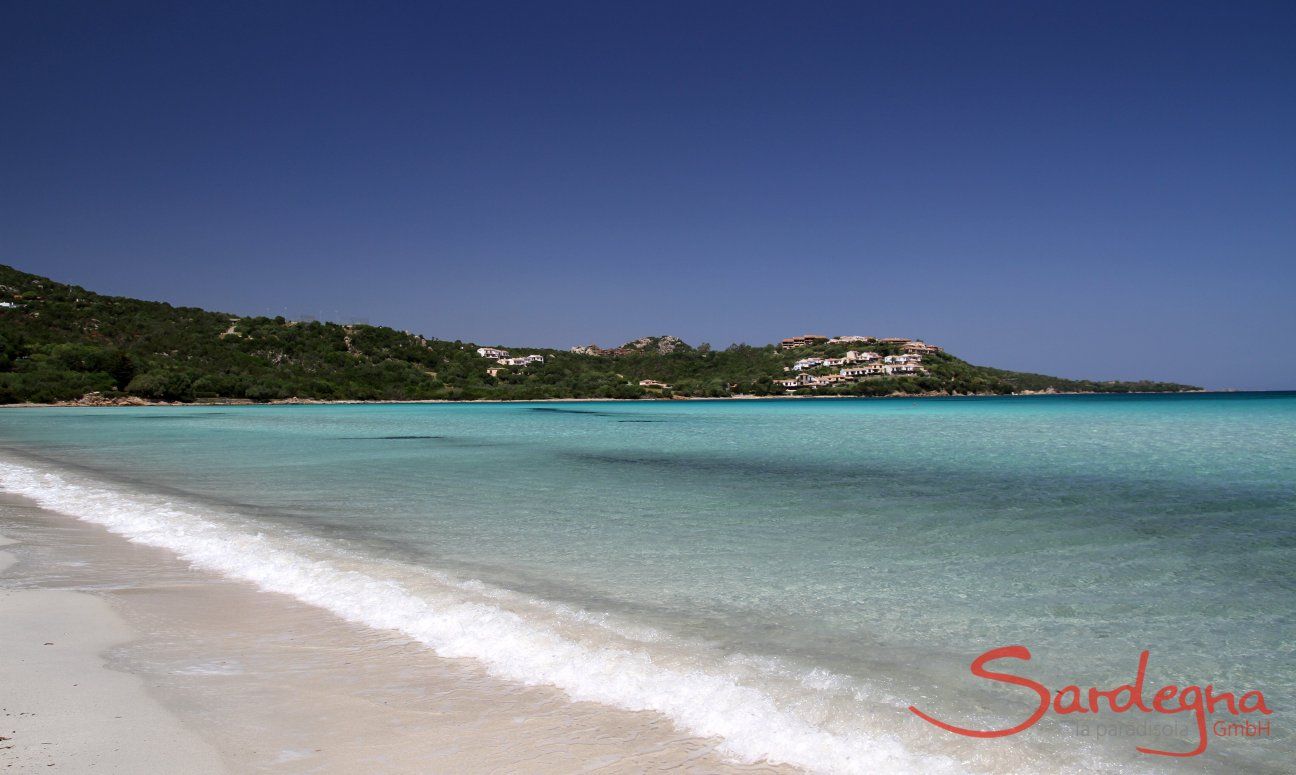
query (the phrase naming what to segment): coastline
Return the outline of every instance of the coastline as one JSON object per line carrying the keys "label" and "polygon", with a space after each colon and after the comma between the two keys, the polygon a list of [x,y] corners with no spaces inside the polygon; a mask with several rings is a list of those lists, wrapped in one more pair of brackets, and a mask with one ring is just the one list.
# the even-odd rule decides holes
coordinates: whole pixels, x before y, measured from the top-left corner
{"label": "coastline", "polygon": [[593,769],[610,772],[694,771],[781,774],[795,771],[775,764],[731,764],[715,752],[716,741],[685,736],[657,713],[621,711],[590,702],[572,702],[552,687],[515,685],[490,676],[469,660],[441,658],[409,638],[356,625],[288,597],[193,569],[167,551],[135,544],[102,528],[39,507],[25,499],[0,494],[0,527],[9,538],[0,555],[0,614],[9,625],[3,632],[5,712],[15,717],[0,745],[0,763],[68,770],[227,772],[262,770],[278,772],[432,771],[557,773]]}
{"label": "coastline", "polygon": [[896,393],[882,396],[826,395],[787,395],[775,396],[735,395],[722,397],[618,398],[473,399],[469,400],[434,399],[386,400],[289,398],[258,402],[247,399],[216,399],[187,402],[146,400],[133,397],[121,400],[38,402],[0,404],[0,409],[68,407],[91,408],[140,407],[251,406],[332,405],[477,404],[580,403],[622,402],[627,403],[750,401],[814,400],[877,400],[931,398],[1024,398],[1044,396],[1079,396],[1102,395],[1118,396],[1141,395],[1224,394],[1272,391],[1215,390],[1202,389],[1178,391],[1133,391],[1115,392],[1093,391],[1025,391],[1005,394],[997,393],[950,393],[946,392]]}

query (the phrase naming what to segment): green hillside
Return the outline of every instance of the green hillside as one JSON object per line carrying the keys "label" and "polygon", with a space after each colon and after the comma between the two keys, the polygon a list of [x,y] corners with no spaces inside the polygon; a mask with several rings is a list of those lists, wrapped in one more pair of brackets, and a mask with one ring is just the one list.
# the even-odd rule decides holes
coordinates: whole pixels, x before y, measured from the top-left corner
{"label": "green hillside", "polygon": [[[582,354],[548,349],[507,347],[511,356],[543,355],[545,362],[506,367],[476,353],[477,343],[442,341],[378,326],[289,321],[282,318],[242,317],[161,303],[102,295],[0,265],[0,403],[47,402],[77,399],[90,393],[172,401],[239,399],[262,401],[291,398],[373,400],[455,399],[628,398],[675,396],[784,395],[786,389],[773,381],[789,376],[784,368],[809,355],[837,357],[861,345],[823,345],[785,350],[772,346],[692,347],[671,337],[646,337],[604,354]],[[974,366],[943,352],[924,356],[924,375],[868,378],[855,383],[798,390],[801,394],[882,396],[898,393],[1008,393],[1031,390],[1128,392],[1192,390],[1191,386],[1152,382],[1122,383],[1078,381]],[[868,344],[865,349],[884,355],[899,353],[898,345]],[[640,387],[645,378],[667,383],[670,389]]]}

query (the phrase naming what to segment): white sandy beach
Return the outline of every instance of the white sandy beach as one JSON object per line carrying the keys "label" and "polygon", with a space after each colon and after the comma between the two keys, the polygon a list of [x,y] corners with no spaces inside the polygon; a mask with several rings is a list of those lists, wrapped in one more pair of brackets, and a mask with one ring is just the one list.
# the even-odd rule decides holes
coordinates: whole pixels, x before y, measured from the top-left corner
{"label": "white sandy beach", "polygon": [[621,712],[590,703],[571,703],[553,688],[513,686],[486,675],[472,663],[442,659],[403,637],[363,629],[290,599],[194,571],[162,551],[135,545],[99,529],[5,495],[0,502],[0,525],[10,537],[0,559],[0,715],[0,767],[22,772],[247,772],[776,772],[780,768],[731,766],[714,752],[714,742],[685,737],[657,714]]}
{"label": "white sandy beach", "polygon": [[[155,772],[167,770],[198,774],[223,772],[224,768],[216,751],[147,693],[140,677],[105,668],[103,653],[110,648],[133,639],[135,634],[103,599],[81,592],[37,589],[17,590],[0,587],[0,655],[0,717],[0,765],[27,773],[52,767],[61,772]],[[0,552],[0,574],[17,562],[10,552]],[[0,535],[0,545],[14,543]]]}

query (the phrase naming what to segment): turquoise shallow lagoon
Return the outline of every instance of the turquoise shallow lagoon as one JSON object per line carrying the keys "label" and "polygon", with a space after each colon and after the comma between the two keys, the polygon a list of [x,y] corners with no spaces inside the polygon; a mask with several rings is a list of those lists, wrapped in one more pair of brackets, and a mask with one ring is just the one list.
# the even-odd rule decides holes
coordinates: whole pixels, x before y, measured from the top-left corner
{"label": "turquoise shallow lagoon", "polygon": [[[170,548],[198,565],[284,592],[371,626],[400,630],[448,656],[473,658],[510,680],[555,684],[577,699],[664,713],[690,733],[721,736],[736,759],[767,757],[822,771],[1078,771],[1082,769],[1290,772],[1296,751],[1289,729],[1296,700],[1296,393],[925,399],[16,409],[0,413],[0,486],[137,540]],[[1147,697],[1167,682],[1263,691],[1273,714],[1268,738],[1211,738],[1208,753],[1182,763],[1135,753],[1135,745],[1187,751],[1196,739],[1189,717],[1103,717],[1132,729],[1115,735],[1096,718],[1054,717],[1012,738],[974,742],[934,729],[905,710],[909,704],[966,727],[1014,726],[1034,708],[1032,693],[969,678],[968,663],[988,648],[1026,644],[1035,659],[1010,668],[1056,689],[1067,683],[1108,688],[1131,681],[1141,650],[1151,650]]]}

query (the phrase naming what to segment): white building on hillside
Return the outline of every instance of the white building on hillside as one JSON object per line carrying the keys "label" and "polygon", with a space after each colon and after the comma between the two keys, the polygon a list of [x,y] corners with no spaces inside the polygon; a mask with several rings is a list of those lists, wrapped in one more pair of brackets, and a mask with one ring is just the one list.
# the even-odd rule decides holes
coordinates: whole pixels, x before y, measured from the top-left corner
{"label": "white building on hillside", "polygon": [[476,350],[477,354],[482,357],[495,359],[506,358],[509,356],[509,351],[502,349],[487,347],[481,347]]}
{"label": "white building on hillside", "polygon": [[544,356],[538,355],[527,355],[529,356],[500,358],[496,361],[502,365],[511,366],[527,366],[533,363],[540,363],[544,362]]}
{"label": "white building on hillside", "polygon": [[844,360],[849,363],[868,362],[881,358],[878,353],[870,352],[864,352],[852,350],[845,353]]}
{"label": "white building on hillside", "polygon": [[915,340],[901,346],[906,352],[925,353],[938,353],[942,349],[938,346],[927,344],[920,340]]}
{"label": "white building on hillside", "polygon": [[857,378],[862,377],[879,375],[885,373],[885,367],[878,365],[866,365],[860,366],[848,367],[841,369],[840,374],[845,377]]}

